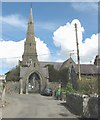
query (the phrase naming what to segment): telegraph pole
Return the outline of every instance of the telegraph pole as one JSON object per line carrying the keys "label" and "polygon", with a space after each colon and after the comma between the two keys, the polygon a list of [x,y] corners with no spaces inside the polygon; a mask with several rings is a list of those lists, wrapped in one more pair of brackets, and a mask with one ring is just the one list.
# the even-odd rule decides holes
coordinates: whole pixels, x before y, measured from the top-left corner
{"label": "telegraph pole", "polygon": [[80,66],[80,62],[79,51],[79,45],[78,41],[77,28],[77,24],[75,22],[75,28],[76,40],[77,51],[77,55],[78,67],[78,75],[80,81],[81,79]]}

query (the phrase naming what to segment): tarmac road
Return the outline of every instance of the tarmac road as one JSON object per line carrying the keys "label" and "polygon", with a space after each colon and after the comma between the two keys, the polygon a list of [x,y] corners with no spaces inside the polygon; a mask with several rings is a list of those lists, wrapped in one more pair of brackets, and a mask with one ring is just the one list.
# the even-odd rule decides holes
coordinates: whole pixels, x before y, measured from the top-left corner
{"label": "tarmac road", "polygon": [[54,100],[54,98],[52,97],[42,96],[39,94],[29,94],[25,95],[13,94],[11,95],[7,95],[5,96],[6,102],[7,100],[9,104],[3,108],[2,117],[5,118],[77,118],[77,116],[76,116],[71,113],[61,104],[63,102],[59,100]]}

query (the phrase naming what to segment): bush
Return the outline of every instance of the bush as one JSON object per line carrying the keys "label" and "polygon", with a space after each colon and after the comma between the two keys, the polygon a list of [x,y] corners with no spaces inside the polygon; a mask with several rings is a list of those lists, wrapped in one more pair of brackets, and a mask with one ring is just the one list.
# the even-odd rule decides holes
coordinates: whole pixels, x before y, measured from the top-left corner
{"label": "bush", "polygon": [[20,77],[20,67],[19,66],[15,66],[17,67],[13,69],[6,73],[6,81],[19,81]]}
{"label": "bush", "polygon": [[79,81],[78,80],[79,85],[79,89],[78,92],[81,92],[79,93],[90,95],[88,94],[98,93],[98,79],[95,77],[91,77],[91,79],[87,79],[85,78]]}
{"label": "bush", "polygon": [[73,88],[72,84],[69,82],[68,81],[66,88],[66,95],[68,95],[72,93],[74,91]]}
{"label": "bush", "polygon": [[62,87],[66,87],[67,81],[68,83],[69,75],[68,70],[69,69],[65,68],[61,70],[56,70],[53,65],[48,64],[48,65],[44,66],[47,67],[48,66],[49,76],[49,82],[60,82],[58,80],[62,80],[60,81],[62,83]]}

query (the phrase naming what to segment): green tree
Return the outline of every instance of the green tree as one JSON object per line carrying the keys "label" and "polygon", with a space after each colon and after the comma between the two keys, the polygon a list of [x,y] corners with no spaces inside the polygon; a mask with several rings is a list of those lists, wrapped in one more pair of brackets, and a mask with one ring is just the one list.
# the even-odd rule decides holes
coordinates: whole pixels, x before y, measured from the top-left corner
{"label": "green tree", "polygon": [[15,66],[17,67],[15,68],[10,71],[6,73],[6,80],[9,81],[19,81],[20,77],[20,67],[19,66]]}
{"label": "green tree", "polygon": [[66,86],[66,94],[68,95],[74,91],[73,88],[72,84],[70,83],[72,82],[68,82]]}
{"label": "green tree", "polygon": [[69,75],[68,70],[69,69],[65,68],[61,70],[59,70],[59,79],[60,79],[62,83],[62,87],[66,87],[66,85],[69,79]]}
{"label": "green tree", "polygon": [[52,82],[58,82],[59,78],[59,71],[55,69],[53,65],[52,65],[49,64],[44,67],[48,67],[49,77],[49,81]]}
{"label": "green tree", "polygon": [[59,80],[60,80],[62,84],[62,88],[63,86],[65,88],[69,78],[68,71],[68,70],[69,69],[65,68],[61,70],[56,70],[53,65],[49,64],[44,67],[48,67],[49,75],[49,81],[52,82],[59,82]]}

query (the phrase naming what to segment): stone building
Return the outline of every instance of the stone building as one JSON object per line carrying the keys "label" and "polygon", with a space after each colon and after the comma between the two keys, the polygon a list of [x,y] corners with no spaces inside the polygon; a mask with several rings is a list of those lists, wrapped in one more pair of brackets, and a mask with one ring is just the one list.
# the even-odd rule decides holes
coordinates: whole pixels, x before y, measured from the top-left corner
{"label": "stone building", "polygon": [[99,55],[96,55],[94,62],[95,65],[99,67],[100,67],[100,59]]}
{"label": "stone building", "polygon": [[[78,72],[78,66],[73,60],[71,57],[62,63],[60,62],[42,62],[38,61],[37,53],[36,49],[36,45],[34,33],[34,25],[32,11],[32,6],[30,9],[30,13],[28,25],[27,31],[26,40],[24,44],[24,52],[22,56],[22,61],[19,61],[20,69],[20,94],[24,93],[35,92],[40,92],[49,85],[49,77],[48,68],[44,66],[48,65],[53,65],[56,70],[61,70],[65,68],[69,68],[69,76],[74,86],[75,86]],[[99,60],[100,62],[100,60],[97,55],[94,62],[94,64],[81,64],[80,66],[80,70],[82,78],[89,79],[93,78],[99,74],[100,74],[100,67],[97,66],[100,66]],[[98,73],[98,69],[99,67],[99,71]],[[74,74],[71,73],[73,72]]]}
{"label": "stone building", "polygon": [[[96,57],[94,61],[94,64],[80,64],[80,71],[82,79],[84,79],[84,78],[88,80],[89,79],[97,78],[98,76],[99,74],[100,76],[99,65],[100,63],[96,61],[97,57]],[[78,74],[78,65],[74,62],[72,58],[70,58],[63,63],[62,64],[60,68],[61,69],[67,68],[72,69],[73,66],[74,69],[76,74]],[[99,62],[99,59],[98,60]]]}
{"label": "stone building", "polygon": [[28,25],[27,31],[26,40],[24,44],[24,52],[22,56],[22,61],[18,61],[21,63],[19,63],[20,67],[20,94],[25,93],[27,94],[29,92],[39,92],[45,88],[47,86],[48,82],[48,73],[47,68],[41,67],[37,57],[36,45],[34,33],[34,26],[33,19],[32,10],[32,6],[30,9],[30,13]]}

